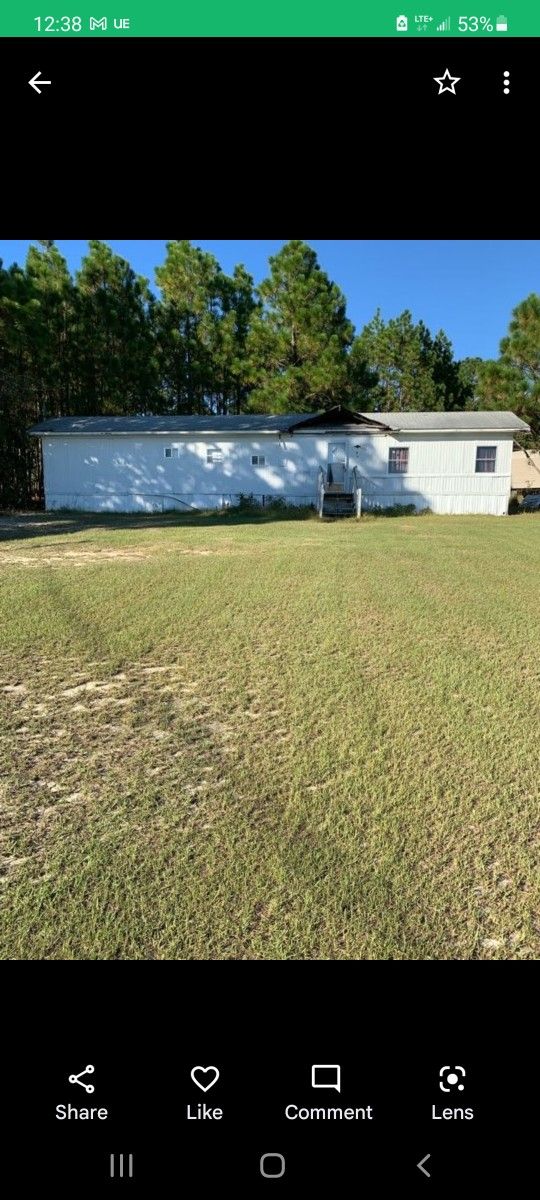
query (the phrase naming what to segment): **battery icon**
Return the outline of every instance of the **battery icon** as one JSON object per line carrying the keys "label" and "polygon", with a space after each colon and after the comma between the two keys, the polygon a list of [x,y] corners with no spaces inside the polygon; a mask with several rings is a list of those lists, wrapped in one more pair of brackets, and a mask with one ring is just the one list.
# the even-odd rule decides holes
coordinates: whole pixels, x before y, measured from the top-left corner
{"label": "battery icon", "polygon": [[506,16],[498,16],[496,20],[496,32],[506,32],[508,28],[508,24]]}

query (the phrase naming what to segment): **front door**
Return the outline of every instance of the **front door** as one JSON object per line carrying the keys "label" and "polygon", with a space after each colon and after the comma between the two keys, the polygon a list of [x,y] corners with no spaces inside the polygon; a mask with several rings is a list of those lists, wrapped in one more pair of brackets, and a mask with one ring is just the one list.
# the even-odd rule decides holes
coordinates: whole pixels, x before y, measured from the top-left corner
{"label": "front door", "polygon": [[345,478],[347,466],[347,445],[343,442],[329,444],[328,451],[328,483],[336,485],[343,489],[345,482]]}

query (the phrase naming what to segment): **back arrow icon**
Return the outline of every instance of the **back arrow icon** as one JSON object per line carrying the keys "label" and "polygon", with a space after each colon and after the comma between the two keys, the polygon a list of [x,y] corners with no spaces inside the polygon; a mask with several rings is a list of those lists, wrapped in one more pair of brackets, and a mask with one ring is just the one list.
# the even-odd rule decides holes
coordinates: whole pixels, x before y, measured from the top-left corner
{"label": "back arrow icon", "polygon": [[28,81],[29,85],[33,87],[37,94],[41,94],[40,87],[44,85],[50,85],[52,81],[40,79],[41,71],[38,71],[31,80]]}
{"label": "back arrow icon", "polygon": [[423,1174],[429,1178],[431,1177],[430,1173],[425,1169],[424,1165],[431,1156],[432,1155],[428,1154],[421,1160],[416,1164],[418,1168]]}

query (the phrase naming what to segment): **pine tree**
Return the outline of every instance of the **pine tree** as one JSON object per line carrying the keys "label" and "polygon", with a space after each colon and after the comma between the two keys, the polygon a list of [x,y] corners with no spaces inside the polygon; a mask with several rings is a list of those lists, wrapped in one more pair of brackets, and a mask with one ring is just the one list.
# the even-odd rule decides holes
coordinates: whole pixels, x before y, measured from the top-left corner
{"label": "pine tree", "polygon": [[531,426],[531,434],[526,440],[529,448],[540,446],[540,295],[532,294],[514,308],[510,322],[508,335],[501,340],[499,360],[475,360],[477,364],[474,382],[475,406],[482,408],[513,411]]}
{"label": "pine tree", "polygon": [[89,414],[135,413],[154,410],[157,396],[157,384],[153,326],[153,299],[146,280],[136,275],[128,263],[103,242],[89,241],[89,250],[76,277],[77,290],[76,307],[76,350],[78,361],[78,393],[75,399],[76,411]]}
{"label": "pine tree", "polygon": [[513,309],[508,335],[501,340],[501,365],[507,373],[507,378],[512,381],[512,391],[515,410],[531,425],[531,436],[536,444],[540,443],[540,295],[533,293]]}
{"label": "pine tree", "polygon": [[250,377],[247,356],[247,344],[254,314],[258,307],[254,295],[252,278],[242,265],[234,267],[233,277],[222,274],[217,279],[220,302],[220,313],[213,326],[212,364],[212,381],[213,407],[220,413],[240,413],[247,407],[250,390]]}
{"label": "pine tree", "polygon": [[26,261],[26,278],[33,301],[31,316],[28,327],[29,352],[39,393],[39,418],[70,414],[74,403],[74,378],[78,369],[78,359],[75,343],[75,289],[65,260],[53,241],[42,241],[29,249]]}
{"label": "pine tree", "polygon": [[348,396],[346,403],[348,408],[353,411],[362,412],[373,411],[377,403],[377,389],[378,377],[376,372],[372,367],[368,359],[366,350],[359,337],[355,337],[349,352],[347,362]]}
{"label": "pine tree", "polygon": [[204,413],[214,389],[212,354],[216,339],[216,325],[221,309],[221,270],[215,258],[185,240],[167,243],[165,263],[156,268],[156,280],[163,296],[156,312],[158,335],[160,377],[167,409],[179,413]]}
{"label": "pine tree", "polygon": [[479,382],[483,361],[480,357],[471,357],[463,358],[457,365],[461,391],[462,403],[462,407],[466,409],[477,409],[481,407],[479,392]]}
{"label": "pine tree", "polygon": [[287,243],[270,261],[270,275],[258,288],[262,309],[254,314],[248,348],[253,389],[249,406],[256,411],[276,412],[320,410],[348,400],[348,371],[347,352],[353,340],[353,327],[347,318],[345,300],[340,290],[320,267],[315,253],[306,243],[297,240]]}
{"label": "pine tree", "polygon": [[411,313],[407,310],[385,323],[379,310],[354,342],[353,353],[366,363],[378,380],[368,394],[374,407],[382,411],[397,410],[427,411],[460,408],[465,396],[458,366],[453,357],[451,343],[444,332],[440,331],[433,337],[423,321],[414,324]]}
{"label": "pine tree", "polygon": [[27,438],[27,428],[40,417],[38,386],[34,370],[30,332],[34,319],[36,305],[28,279],[24,271],[16,263],[5,271],[0,261],[0,507],[27,506],[38,497],[40,484],[38,447]]}

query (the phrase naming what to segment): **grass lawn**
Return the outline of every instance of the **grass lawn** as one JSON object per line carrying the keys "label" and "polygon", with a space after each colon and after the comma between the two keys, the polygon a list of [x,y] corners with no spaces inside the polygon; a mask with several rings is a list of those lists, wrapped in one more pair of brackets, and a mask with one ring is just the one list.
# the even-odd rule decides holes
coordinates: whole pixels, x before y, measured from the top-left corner
{"label": "grass lawn", "polygon": [[3,711],[0,774],[3,850],[2,958],[257,958],[532,959],[540,956],[540,517],[430,517],[328,521],[185,517],[116,519],[36,515],[15,521],[0,517],[0,695]]}

